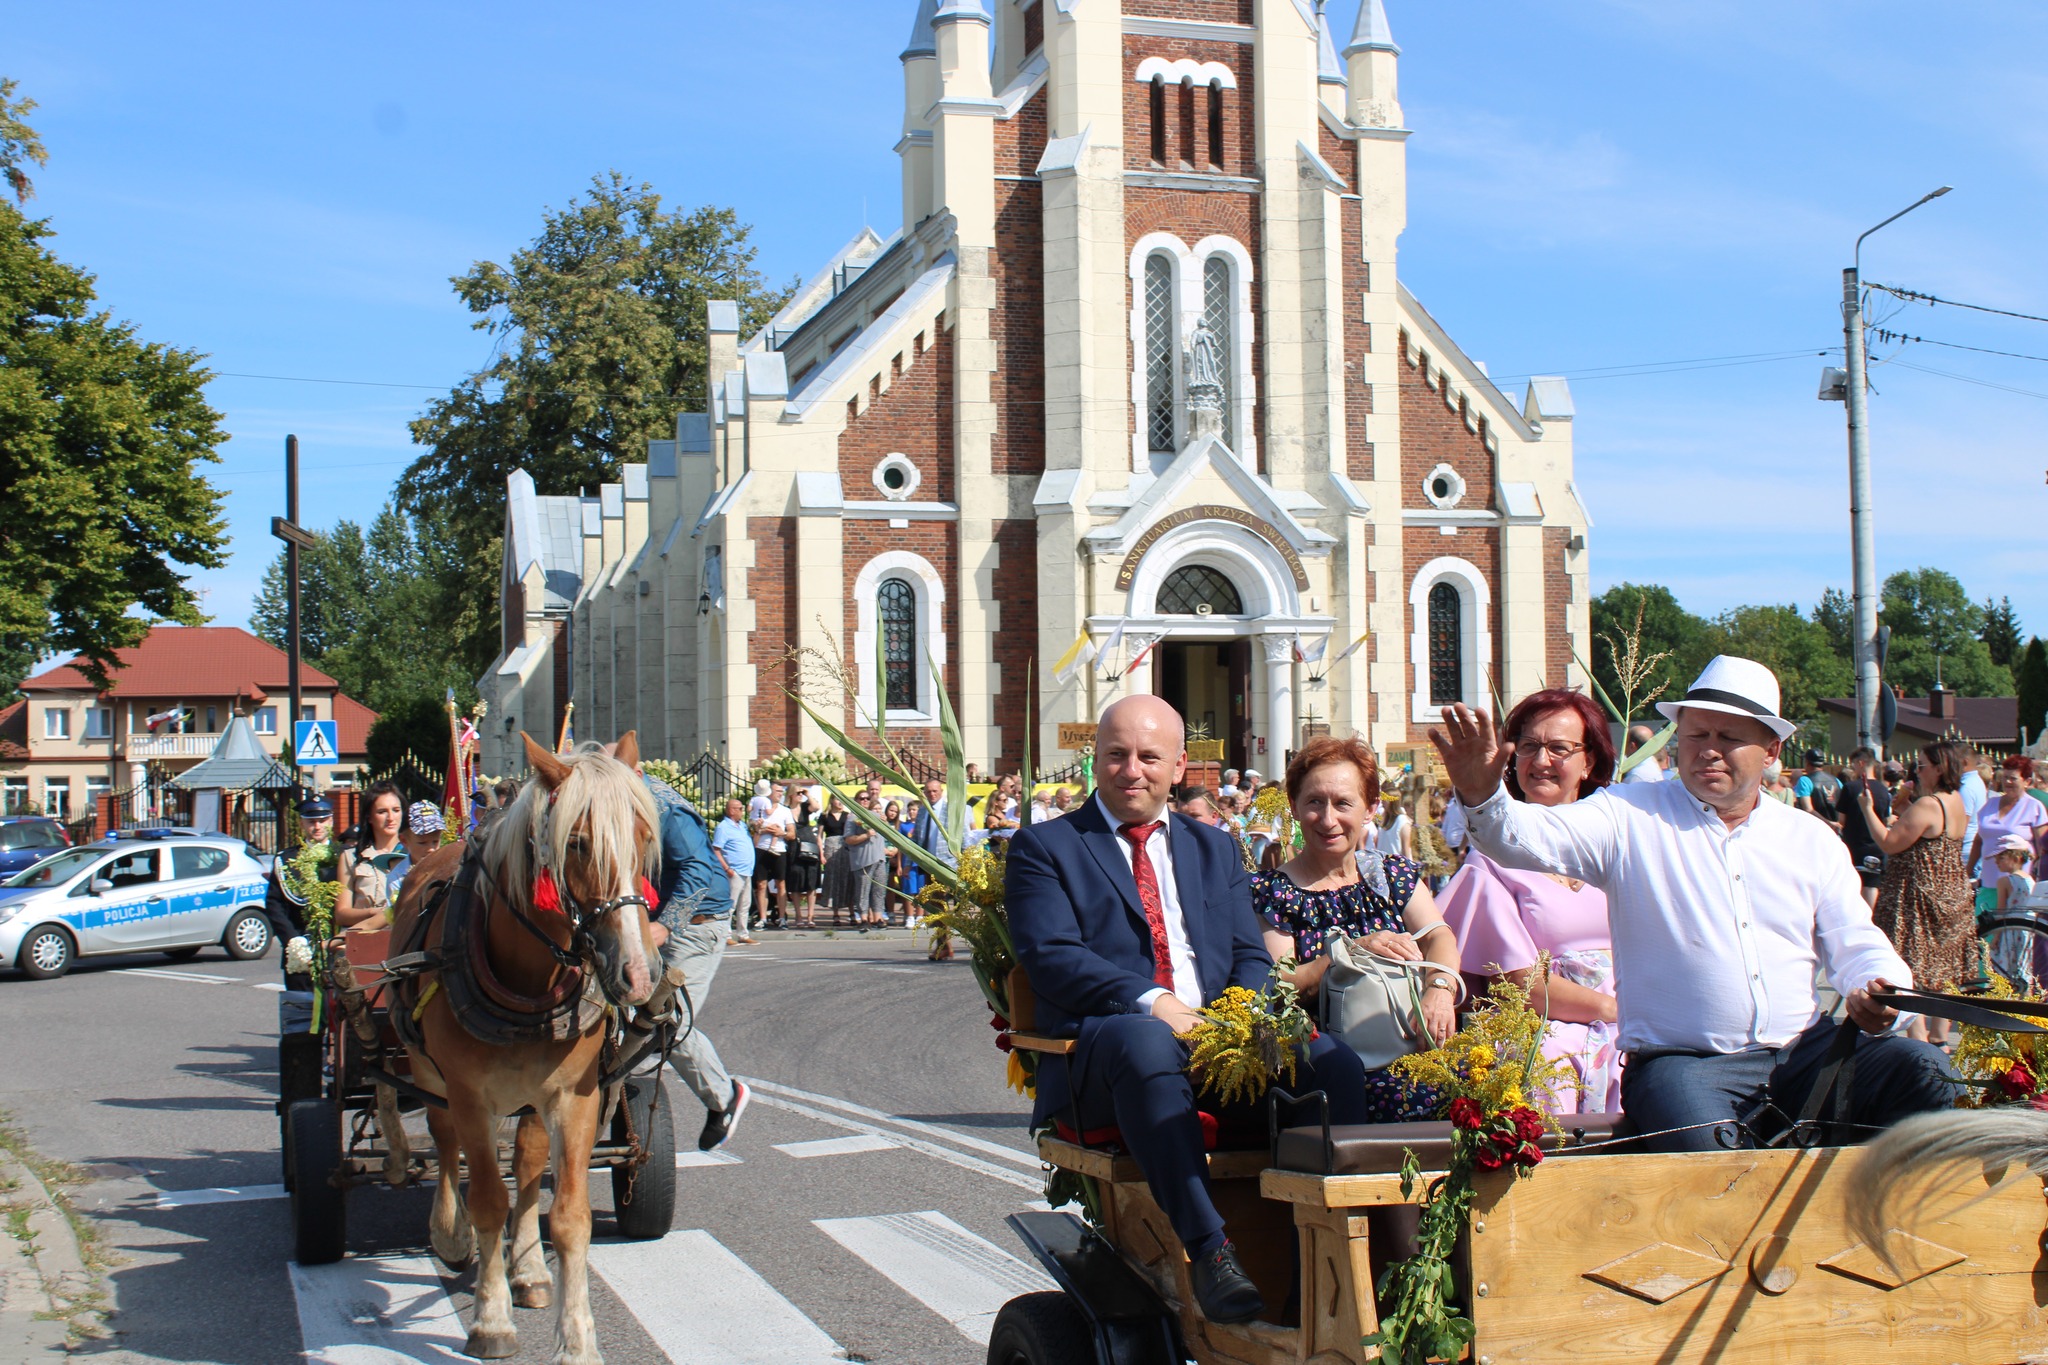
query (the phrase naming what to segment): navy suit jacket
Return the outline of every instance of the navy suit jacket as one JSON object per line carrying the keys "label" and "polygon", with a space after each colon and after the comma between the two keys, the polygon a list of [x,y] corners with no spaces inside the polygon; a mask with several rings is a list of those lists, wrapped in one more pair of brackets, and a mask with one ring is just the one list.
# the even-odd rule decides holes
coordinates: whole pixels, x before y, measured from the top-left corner
{"label": "navy suit jacket", "polygon": [[[1119,846],[1122,837],[1093,798],[1067,817],[1025,826],[1011,839],[1006,864],[1006,907],[1015,948],[1036,996],[1038,1028],[1043,1032],[1077,1037],[1076,1068],[1084,1073],[1092,1028],[1115,1014],[1145,1013],[1137,998],[1155,987],[1150,930],[1139,901],[1134,875]],[[1205,1003],[1233,984],[1258,989],[1267,982],[1273,965],[1251,904],[1250,884],[1236,840],[1222,831],[1171,813],[1167,817],[1176,891]],[[1038,1070],[1038,1110],[1041,1118],[1066,1106],[1068,1069],[1054,1064]]]}

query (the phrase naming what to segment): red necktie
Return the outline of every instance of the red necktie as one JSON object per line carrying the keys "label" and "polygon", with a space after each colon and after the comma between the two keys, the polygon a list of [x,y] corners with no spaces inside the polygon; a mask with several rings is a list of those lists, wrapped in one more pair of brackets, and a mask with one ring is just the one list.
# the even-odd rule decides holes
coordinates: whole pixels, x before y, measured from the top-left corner
{"label": "red necktie", "polygon": [[1156,875],[1147,851],[1148,838],[1162,827],[1163,821],[1144,824],[1124,824],[1119,830],[1132,846],[1132,867],[1140,901],[1150,928],[1154,983],[1170,991],[1174,990],[1173,968],[1162,900]]}

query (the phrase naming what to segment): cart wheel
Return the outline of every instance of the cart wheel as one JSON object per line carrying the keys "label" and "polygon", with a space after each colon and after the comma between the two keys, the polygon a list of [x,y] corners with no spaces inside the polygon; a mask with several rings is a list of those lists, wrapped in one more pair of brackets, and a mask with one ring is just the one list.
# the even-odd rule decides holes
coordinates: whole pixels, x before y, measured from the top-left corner
{"label": "cart wheel", "polygon": [[278,1044],[280,1148],[284,1185],[288,1192],[295,1183],[291,1130],[289,1118],[293,1105],[302,1100],[317,1099],[321,1096],[322,1037],[316,1034],[297,1032],[283,1035]]}
{"label": "cart wheel", "polygon": [[673,1107],[662,1093],[662,1076],[658,1073],[644,1077],[628,1077],[612,1126],[611,1138],[616,1142],[627,1141],[627,1119],[649,1158],[636,1169],[628,1164],[613,1167],[612,1184],[615,1221],[620,1235],[634,1239],[663,1238],[671,1229],[675,1207],[676,1173]]}
{"label": "cart wheel", "polygon": [[1024,1295],[1006,1302],[995,1318],[986,1359],[988,1365],[1066,1365],[1098,1359],[1092,1328],[1084,1314],[1064,1291],[1053,1290]]}
{"label": "cart wheel", "polygon": [[321,1099],[296,1101],[287,1112],[286,1129],[291,1146],[291,1164],[295,1178],[291,1198],[296,1260],[305,1265],[332,1263],[345,1255],[345,1191],[334,1182],[342,1167],[341,1117],[335,1108]]}

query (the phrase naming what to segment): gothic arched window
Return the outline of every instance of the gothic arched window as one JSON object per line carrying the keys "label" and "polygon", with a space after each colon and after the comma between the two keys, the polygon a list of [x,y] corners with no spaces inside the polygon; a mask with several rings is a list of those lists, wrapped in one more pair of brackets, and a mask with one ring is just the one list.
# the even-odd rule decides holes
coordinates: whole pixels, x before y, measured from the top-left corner
{"label": "gothic arched window", "polygon": [[1220,170],[1224,168],[1224,88],[1220,79],[1213,79],[1209,85],[1208,112],[1208,160],[1213,168]]}
{"label": "gothic arched window", "polygon": [[1428,660],[1430,705],[1439,706],[1463,702],[1463,602],[1455,584],[1440,581],[1430,589],[1428,596]]}
{"label": "gothic arched window", "polygon": [[1150,82],[1150,157],[1153,162],[1162,165],[1166,163],[1167,143],[1167,104],[1164,76],[1155,75]]}
{"label": "gothic arched window", "polygon": [[877,596],[877,616],[883,642],[884,706],[891,710],[915,709],[918,704],[917,649],[917,605],[915,591],[909,583],[898,577],[881,582]]}
{"label": "gothic arched window", "polygon": [[1234,400],[1236,354],[1232,337],[1234,306],[1231,263],[1226,256],[1210,255],[1204,266],[1203,317],[1216,336],[1220,352],[1224,359],[1223,436],[1225,443],[1236,449]]}
{"label": "gothic arched window", "polygon": [[1239,592],[1229,578],[1217,569],[1196,563],[1175,568],[1162,582],[1156,597],[1156,608],[1159,613],[1170,615],[1244,615],[1244,610]]}
{"label": "gothic arched window", "polygon": [[1172,453],[1176,448],[1176,336],[1173,267],[1165,253],[1155,253],[1147,258],[1144,273],[1145,426],[1150,451]]}

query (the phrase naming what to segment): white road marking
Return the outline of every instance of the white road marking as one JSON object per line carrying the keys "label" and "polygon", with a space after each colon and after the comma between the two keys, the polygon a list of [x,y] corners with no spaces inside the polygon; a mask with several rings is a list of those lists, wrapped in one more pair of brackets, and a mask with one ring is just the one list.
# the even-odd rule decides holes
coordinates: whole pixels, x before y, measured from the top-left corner
{"label": "white road marking", "polygon": [[649,1241],[592,1240],[589,1263],[629,1307],[649,1336],[678,1365],[817,1365],[844,1360],[841,1348],[797,1307],[707,1231],[690,1229]]}
{"label": "white road marking", "polygon": [[[798,1114],[828,1125],[890,1139],[900,1145],[972,1172],[1036,1193],[1043,1190],[1043,1180],[1038,1176],[1027,1176],[933,1142],[888,1131],[858,1119],[843,1116],[757,1090],[755,1102]],[[743,1078],[751,1088],[757,1084],[753,1078]]]}
{"label": "white road marking", "polygon": [[858,1134],[853,1136],[823,1139],[775,1145],[775,1149],[795,1158],[810,1158],[897,1149],[901,1144],[891,1138],[869,1134]]}
{"label": "white road marking", "polygon": [[926,1136],[953,1143],[972,1151],[1002,1159],[1034,1171],[1043,1169],[1037,1155],[923,1122],[890,1114],[846,1100],[748,1077],[743,1079],[758,1092],[778,1095],[811,1103],[877,1122],[889,1124]]}
{"label": "white road marking", "polygon": [[676,1153],[675,1163],[678,1168],[692,1168],[742,1164],[742,1158],[722,1151],[706,1151],[684,1150]]}
{"label": "white road marking", "polygon": [[987,1345],[996,1314],[1006,1302],[1018,1295],[1057,1288],[1049,1277],[935,1211],[877,1216],[813,1220],[816,1226],[978,1344]]}
{"label": "white road marking", "polygon": [[221,1187],[176,1191],[158,1191],[154,1207],[164,1209],[211,1204],[284,1198],[286,1193],[282,1184],[265,1184],[241,1187]]}
{"label": "white road marking", "polygon": [[251,988],[269,992],[282,993],[287,989],[282,983],[275,982],[260,982],[251,984]]}
{"label": "white road marking", "polygon": [[118,973],[202,984],[225,984],[237,982],[239,978],[209,974],[184,972],[160,969],[134,968],[116,969]]}
{"label": "white road marking", "polygon": [[289,1267],[307,1360],[321,1365],[409,1365],[413,1362],[431,1362],[435,1365],[463,1365],[466,1331],[430,1258],[422,1255],[384,1258],[350,1257],[331,1265],[307,1266],[291,1263]]}
{"label": "white road marking", "polygon": [[904,974],[917,974],[921,975],[928,974],[927,969],[912,967],[886,966],[874,966],[873,971]]}

